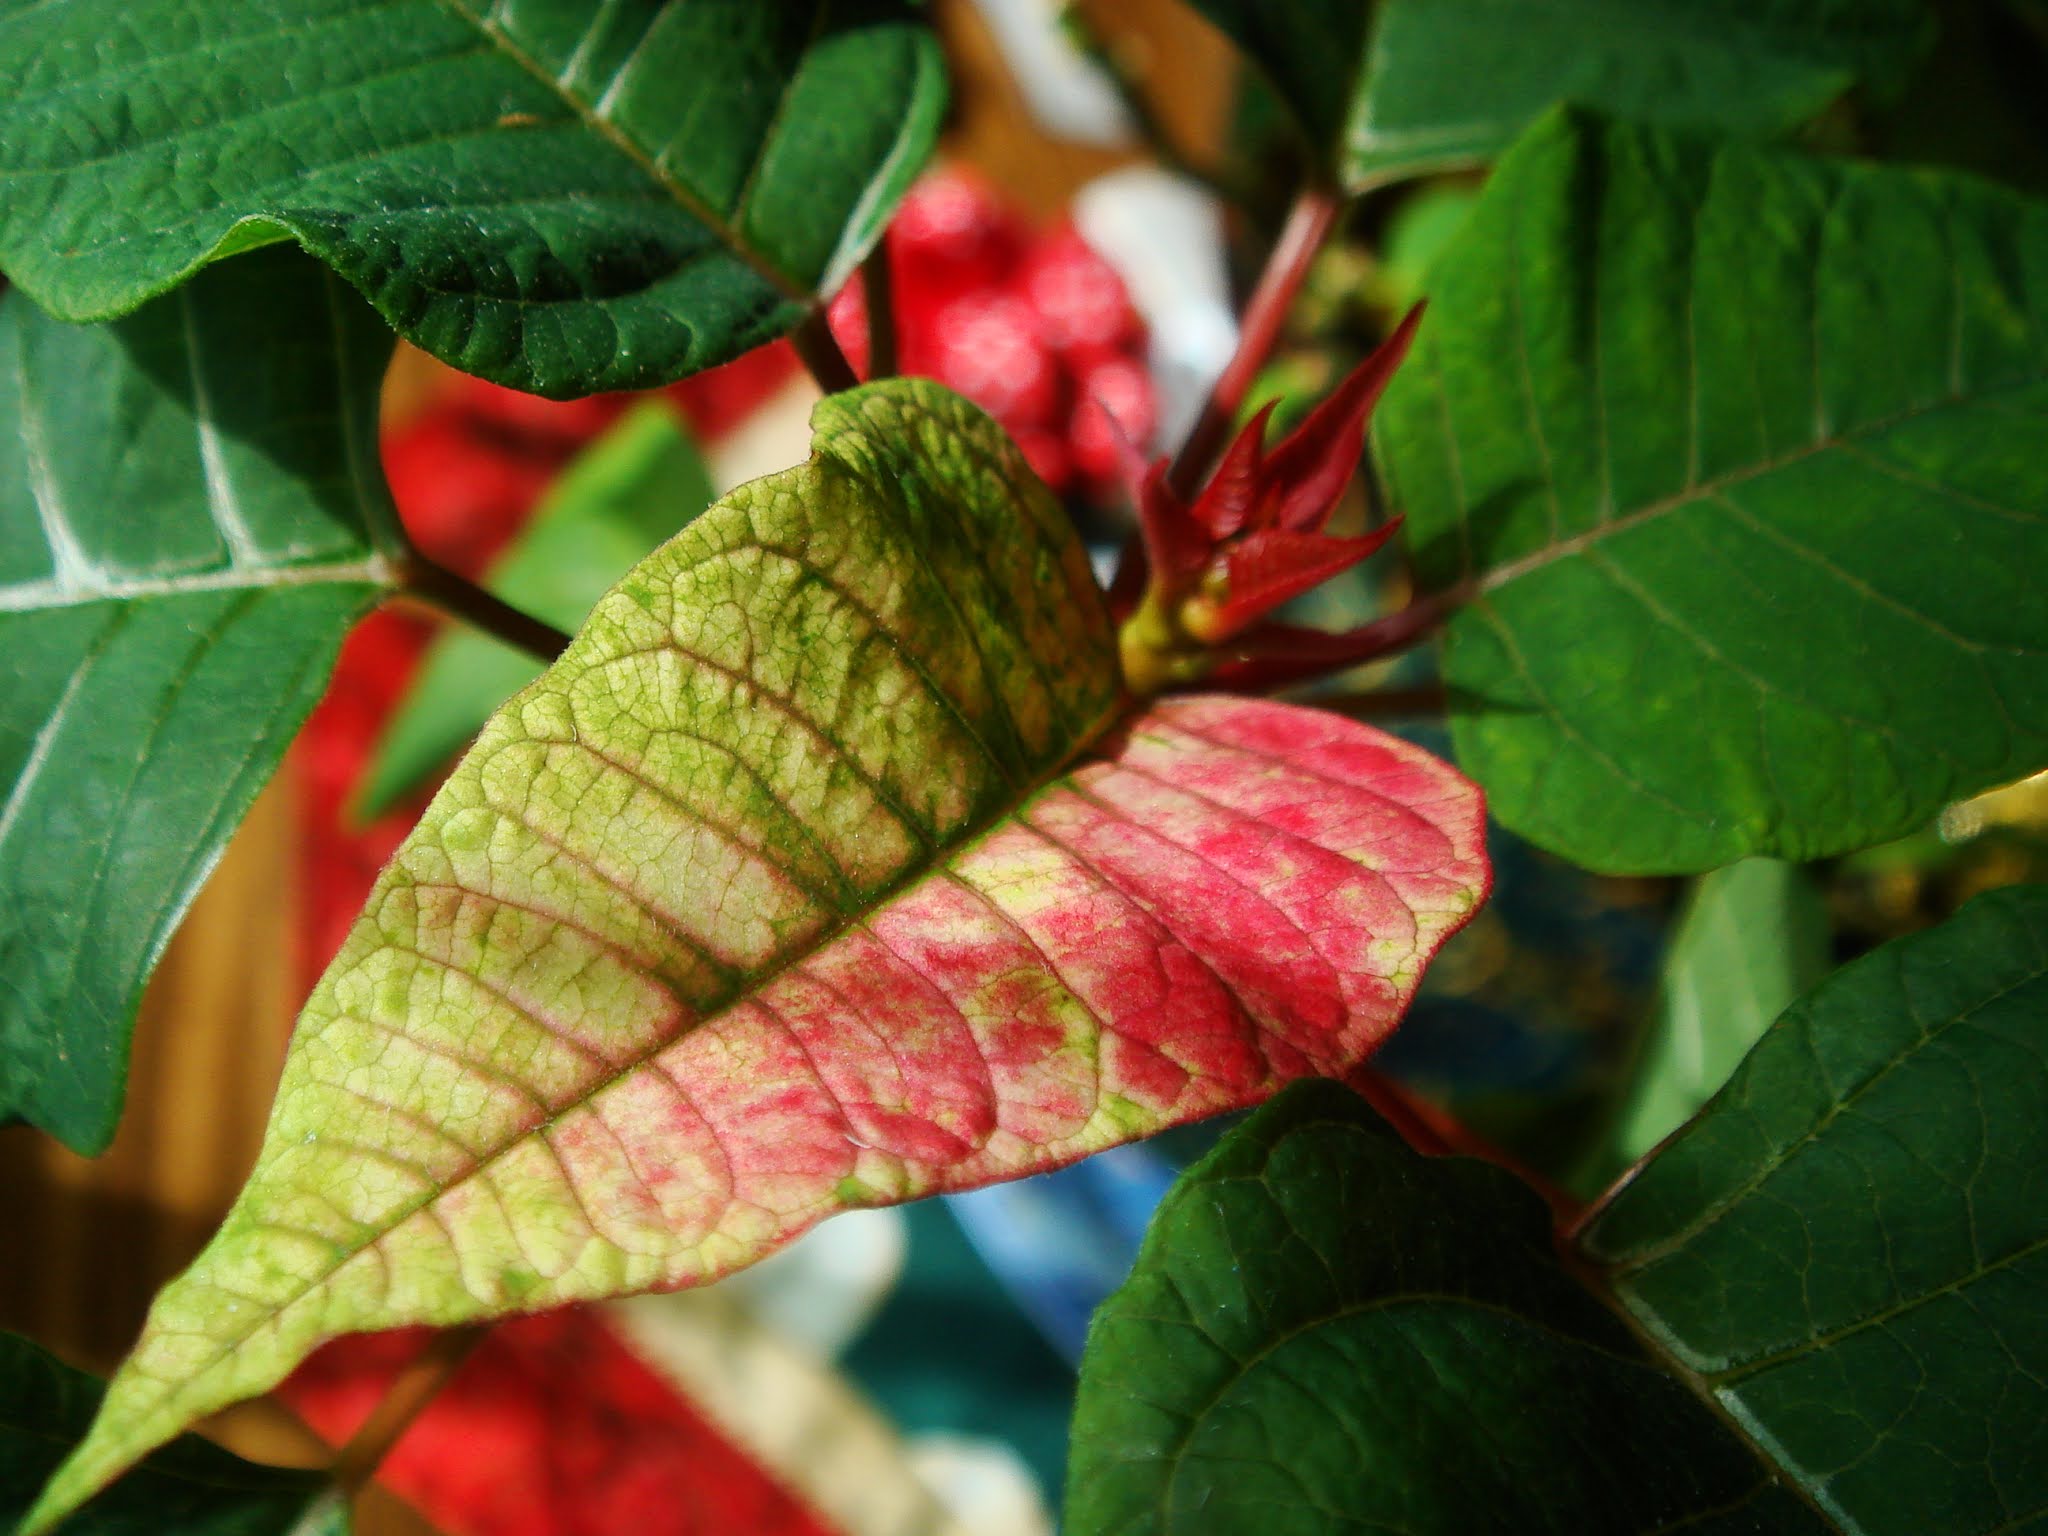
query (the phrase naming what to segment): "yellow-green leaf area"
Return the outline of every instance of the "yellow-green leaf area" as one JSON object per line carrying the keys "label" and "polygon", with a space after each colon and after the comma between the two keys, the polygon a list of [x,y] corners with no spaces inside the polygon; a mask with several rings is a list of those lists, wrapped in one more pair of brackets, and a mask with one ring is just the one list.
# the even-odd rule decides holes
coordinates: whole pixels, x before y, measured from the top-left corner
{"label": "yellow-green leaf area", "polygon": [[[740,488],[643,563],[602,600],[562,660],[494,717],[390,867],[300,1020],[259,1165],[214,1245],[160,1299],[142,1346],[115,1382],[99,1430],[43,1507],[50,1513],[210,1408],[268,1388],[319,1337],[408,1318],[435,1322],[676,1283],[734,1262],[732,1234],[703,1232],[695,1208],[724,1184],[716,1168],[688,1166],[696,1114],[665,1077],[632,1068],[835,931],[933,858],[986,826],[1102,729],[1118,698],[1109,625],[1082,549],[1062,511],[987,417],[935,385],[903,382],[855,391],[819,406],[810,462]],[[574,1237],[586,1152],[646,1194],[641,1223],[597,1220],[609,1240]],[[608,1084],[629,1103],[623,1118],[594,1116],[586,1101]],[[733,1081],[766,1080],[771,1064],[733,1060]],[[630,1121],[648,1144],[616,1137]]]}
{"label": "yellow-green leaf area", "polygon": [[1421,749],[1338,716],[1268,702],[1190,696],[1127,712],[1100,593],[1067,517],[993,422],[935,384],[897,380],[836,396],[817,410],[813,459],[727,496],[604,596],[561,661],[496,713],[384,875],[300,1022],[259,1167],[212,1247],[164,1292],[92,1435],[38,1507],[47,1522],[197,1416],[267,1388],[326,1337],[410,1323],[446,1324],[712,1280],[763,1256],[828,1214],[1032,1173],[1185,1120],[1257,1102],[1294,1077],[1345,1073],[1392,1031],[1434,950],[1471,914],[1487,886],[1483,813],[1477,788]]}

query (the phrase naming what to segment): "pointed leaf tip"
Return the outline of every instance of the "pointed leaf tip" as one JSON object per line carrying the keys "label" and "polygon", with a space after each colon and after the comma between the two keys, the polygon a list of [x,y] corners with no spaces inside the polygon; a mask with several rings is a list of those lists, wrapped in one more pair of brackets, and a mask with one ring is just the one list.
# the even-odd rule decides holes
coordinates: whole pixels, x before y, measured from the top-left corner
{"label": "pointed leaf tip", "polygon": [[160,1298],[92,1433],[40,1506],[51,1520],[194,1418],[271,1386],[325,1337],[422,1321],[442,1325],[711,1280],[762,1257],[828,1214],[1034,1173],[1171,1124],[1257,1101],[1292,1077],[1348,1071],[1396,1026],[1430,957],[1485,896],[1481,797],[1454,769],[1412,746],[1341,718],[1277,704],[1193,696],[1123,719],[1109,620],[1072,525],[993,422],[930,382],[893,379],[821,403],[812,462],[738,489],[625,577],[554,666],[495,716],[392,863],[299,1023],[258,1167],[214,1244]]}
{"label": "pointed leaf tip", "polygon": [[1242,532],[1257,503],[1264,470],[1264,437],[1278,403],[1276,399],[1261,406],[1240,431],[1192,507],[1195,518],[1215,541]]}
{"label": "pointed leaf tip", "polygon": [[1414,305],[1389,337],[1364,360],[1267,457],[1265,471],[1277,499],[1271,525],[1300,532],[1321,528],[1358,466],[1364,450],[1366,421],[1407,355],[1427,301]]}

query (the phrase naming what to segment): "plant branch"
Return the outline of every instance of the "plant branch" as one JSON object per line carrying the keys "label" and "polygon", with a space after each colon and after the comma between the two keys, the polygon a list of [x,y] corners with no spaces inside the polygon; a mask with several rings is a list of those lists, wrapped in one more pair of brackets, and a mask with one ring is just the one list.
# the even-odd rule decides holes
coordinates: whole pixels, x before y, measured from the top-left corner
{"label": "plant branch", "polygon": [[1247,303],[1242,319],[1238,347],[1213,387],[1201,413],[1168,473],[1168,485],[1183,498],[1194,497],[1202,478],[1221,449],[1258,374],[1272,352],[1294,300],[1341,209],[1337,192],[1315,183],[1300,193]]}
{"label": "plant branch", "polygon": [[341,1448],[330,1470],[335,1483],[350,1496],[366,1486],[385,1457],[436,1394],[449,1382],[489,1331],[487,1324],[472,1324],[446,1330],[435,1337],[426,1350],[402,1372],[353,1437]]}
{"label": "plant branch", "polygon": [[399,590],[449,612],[486,633],[546,662],[553,662],[571,642],[569,634],[503,601],[481,586],[462,577],[415,551],[407,554],[399,564]]}
{"label": "plant branch", "polygon": [[831,395],[856,387],[860,380],[831,331],[822,307],[813,306],[790,337],[800,360],[824,394]]}
{"label": "plant branch", "polygon": [[898,370],[899,346],[893,292],[893,265],[887,236],[879,240],[862,265],[861,278],[867,318],[869,359],[868,378],[872,380],[894,377]]}

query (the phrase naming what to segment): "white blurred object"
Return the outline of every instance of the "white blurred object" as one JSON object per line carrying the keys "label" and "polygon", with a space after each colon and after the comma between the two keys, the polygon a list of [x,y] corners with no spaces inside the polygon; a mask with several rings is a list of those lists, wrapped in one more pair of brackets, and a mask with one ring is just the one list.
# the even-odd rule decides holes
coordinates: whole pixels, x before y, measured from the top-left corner
{"label": "white blurred object", "polygon": [[922,1483],[957,1521],[977,1536],[1053,1536],[1054,1525],[1027,1467],[1011,1448],[993,1439],[934,1433],[910,1437],[907,1458]]}
{"label": "white blurred object", "polygon": [[742,1299],[729,1293],[730,1279],[713,1287],[605,1303],[606,1316],[638,1356],[725,1435],[846,1536],[988,1536],[984,1530],[954,1517],[892,1426],[831,1366],[762,1322]]}
{"label": "white blurred object", "polygon": [[795,1243],[721,1282],[719,1287],[770,1330],[825,1362],[834,1359],[865,1329],[900,1277],[909,1247],[905,1219],[898,1209],[851,1210],[822,1223]]}
{"label": "white blurred object", "polygon": [[1071,208],[1077,229],[1090,246],[1118,271],[1149,331],[1149,358],[1158,404],[1158,444],[1178,443],[1191,427],[1216,378],[1234,352],[1238,335],[1224,250],[1223,214],[1218,200],[1197,183],[1154,167],[1135,166],[1106,174],[1085,185]]}
{"label": "white blurred object", "polygon": [[809,456],[811,440],[809,417],[821,394],[807,374],[798,373],[775,395],[764,401],[704,449],[715,488],[721,495],[748,481],[804,461]]}
{"label": "white blurred object", "polygon": [[1135,139],[1136,128],[1112,80],[1076,46],[1060,23],[1061,0],[977,0],[977,6],[1032,114],[1050,134],[1067,140],[1113,148],[1126,146]]}

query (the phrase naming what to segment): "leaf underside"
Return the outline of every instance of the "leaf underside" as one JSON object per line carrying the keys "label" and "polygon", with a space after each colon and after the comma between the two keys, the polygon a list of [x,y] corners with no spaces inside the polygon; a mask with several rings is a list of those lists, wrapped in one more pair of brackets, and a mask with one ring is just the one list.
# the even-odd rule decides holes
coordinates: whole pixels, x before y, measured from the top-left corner
{"label": "leaf underside", "polygon": [[1686,1122],[1722,1087],[1767,1027],[1830,970],[1829,914],[1819,885],[1804,869],[1778,861],[1753,858],[1709,873],[1697,881],[1673,930],[1663,968],[1657,1012],[1648,1029],[1607,1145],[1602,1149],[1613,1177]]}
{"label": "leaf underside", "polygon": [[1357,1097],[1335,1083],[1291,1087],[1188,1173],[1159,1207],[1130,1280],[1098,1310],[1084,1359],[1074,1422],[1066,1512],[1073,1536],[1323,1536],[1329,1532],[1513,1532],[1520,1536],[1673,1532],[1818,1536],[1827,1526],[1680,1382],[1645,1359],[1620,1325],[1557,1265],[1548,1211],[1504,1171],[1470,1159],[1419,1157]]}
{"label": "leaf underside", "polygon": [[564,658],[495,717],[398,855],[300,1021],[259,1167],[212,1248],[164,1293],[91,1441],[51,1488],[46,1519],[201,1413],[268,1387],[324,1337],[415,1321],[445,1323],[711,1279],[757,1258],[828,1213],[1012,1177],[1265,1095],[1287,1077],[1348,1069],[1394,1026],[1434,948],[1474,909],[1486,882],[1478,793],[1445,764],[1362,725],[1286,706],[1191,697],[1122,720],[1110,625],[1072,526],[993,422],[934,384],[901,380],[837,396],[818,407],[814,459],[729,495],[607,595]]}
{"label": "leaf underside", "polygon": [[1922,0],[1389,0],[1370,8],[1350,0],[1193,0],[1193,4],[1258,63],[1351,191],[1487,161],[1547,108],[1566,100],[1639,121],[1767,135],[1793,127],[1859,81],[1884,92],[1897,86],[1932,34],[1931,18]]}
{"label": "leaf underside", "polygon": [[2048,763],[2048,459],[2038,451],[2048,402],[2048,208],[1961,177],[1798,158],[1560,113],[1508,155],[1434,276],[1431,315],[1380,413],[1377,444],[1431,589],[1474,584],[1444,643],[1457,752],[1508,826],[1581,864],[1616,871],[1695,872],[1756,852],[1805,859],[1863,846],[1917,827],[1947,802]]}
{"label": "leaf underside", "polygon": [[368,527],[390,514],[375,456],[375,405],[390,334],[343,284],[294,251],[244,257],[112,326],[73,327],[50,320],[15,292],[0,304],[0,595],[0,953],[0,1119],[29,1119],[83,1152],[104,1150],[120,1113],[132,1020],[148,970],[322,687],[343,633],[384,585]]}
{"label": "leaf underside", "polygon": [[1367,61],[1342,138],[1342,172],[1353,190],[1490,160],[1549,106],[1568,101],[1637,121],[1739,133],[1772,134],[1792,128],[1859,81],[1883,91],[1896,87],[1932,35],[1932,17],[1920,0],[1521,0],[1387,0],[1379,9]]}
{"label": "leaf underside", "polygon": [[2032,1530],[2048,1512],[2048,1117],[2048,887],[2022,887],[1984,895],[1940,928],[1890,944],[1839,972],[1774,1025],[1722,1094],[1619,1193],[1584,1240],[1624,1303],[1843,1528],[1885,1536]]}
{"label": "leaf underside", "polygon": [[401,333],[462,370],[558,396],[652,386],[728,359],[787,330],[864,255],[934,143],[945,87],[936,45],[912,0],[681,0],[280,0],[254,7],[190,0],[0,0],[0,57],[9,61],[9,90],[0,105],[0,267],[42,304],[67,319],[98,319],[127,311],[221,254],[293,238],[354,283]]}

